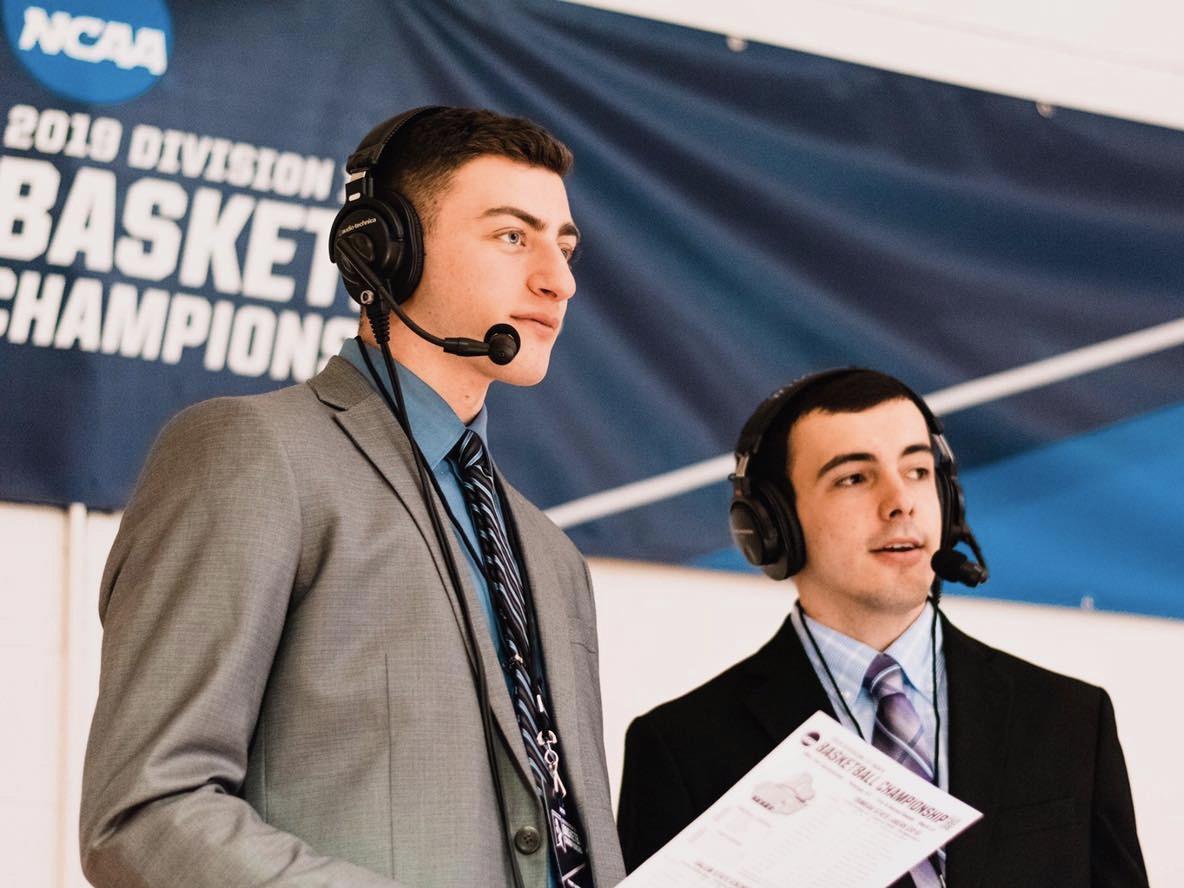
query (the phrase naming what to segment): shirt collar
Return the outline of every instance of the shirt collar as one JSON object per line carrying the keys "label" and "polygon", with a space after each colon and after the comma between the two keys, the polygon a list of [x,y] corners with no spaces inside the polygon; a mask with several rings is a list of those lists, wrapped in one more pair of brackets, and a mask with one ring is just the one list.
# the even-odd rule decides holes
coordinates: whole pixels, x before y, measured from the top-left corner
{"label": "shirt collar", "polygon": [[[425,382],[401,364],[395,364],[413,434],[429,467],[433,470],[446,458],[467,428],[478,434],[488,450],[487,425],[487,410],[484,405],[467,427],[443,398]],[[343,342],[339,355],[352,364],[367,381],[374,384],[357,339],[349,338]],[[370,359],[386,390],[392,393],[389,376],[380,349],[367,345]]]}
{"label": "shirt collar", "polygon": [[[801,614],[823,654],[837,684],[845,696],[849,693],[854,697],[860,693],[865,673],[879,651],[813,619],[802,610]],[[905,680],[927,699],[932,700],[932,679],[930,655],[930,627],[933,616],[932,604],[927,602],[923,610],[909,627],[885,651],[901,665]],[[936,649],[940,652],[942,643],[942,627],[938,620]]]}
{"label": "shirt collar", "polygon": [[930,630],[934,616],[933,604],[927,602],[923,610],[906,631],[884,651],[894,658],[901,666],[906,681],[916,689],[927,701],[932,702],[933,690],[931,650],[941,651],[943,638],[940,620],[936,623],[936,647],[931,646]]}

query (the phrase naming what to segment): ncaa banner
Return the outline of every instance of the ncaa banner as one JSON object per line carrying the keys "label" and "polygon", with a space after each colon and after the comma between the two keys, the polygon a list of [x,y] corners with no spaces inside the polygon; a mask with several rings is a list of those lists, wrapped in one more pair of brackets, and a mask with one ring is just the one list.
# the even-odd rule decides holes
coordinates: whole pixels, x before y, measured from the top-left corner
{"label": "ncaa banner", "polygon": [[744,419],[769,392],[803,373],[853,363],[888,370],[931,398],[960,460],[970,519],[992,562],[991,595],[1184,617],[1176,579],[1184,572],[1184,507],[1173,494],[1182,458],[1184,133],[969,90],[604,11],[544,0],[223,5],[142,0],[3,0],[0,113],[0,499],[121,508],[154,435],[174,412],[202,398],[257,392],[307,379],[356,331],[357,316],[328,259],[327,230],[342,198],[344,157],[375,123],[416,104],[480,105],[538,120],[571,146],[577,159],[567,187],[586,245],[575,273],[579,287],[546,381],[534,390],[491,392],[492,450],[508,477],[562,522],[586,553],[743,569],[727,538],[727,458]]}
{"label": "ncaa banner", "polygon": [[[327,256],[327,228],[336,211],[341,179],[338,159],[284,146],[285,127],[243,139],[225,136],[217,84],[202,75],[218,64],[214,58],[195,66],[205,99],[189,93],[149,96],[169,75],[177,45],[170,10],[162,0],[41,4],[4,0],[4,27],[9,51],[0,94],[6,94],[0,173],[0,365],[15,390],[0,432],[0,497],[53,503],[79,500],[100,508],[119,507],[158,424],[186,401],[222,391],[242,392],[306,378],[356,330],[356,320],[338,299],[336,273]],[[205,108],[191,117],[177,108],[156,119],[151,111],[180,102]]]}

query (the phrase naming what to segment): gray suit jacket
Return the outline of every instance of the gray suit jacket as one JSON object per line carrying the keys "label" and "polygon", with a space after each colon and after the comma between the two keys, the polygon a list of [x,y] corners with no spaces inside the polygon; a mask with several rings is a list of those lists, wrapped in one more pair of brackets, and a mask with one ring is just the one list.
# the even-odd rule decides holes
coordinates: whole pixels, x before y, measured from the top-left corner
{"label": "gray suit jacket", "polygon": [[[409,445],[378,394],[347,362],[335,357],[310,383],[258,396],[210,400],[184,411],[164,429],[146,464],[108,560],[99,601],[104,631],[100,693],[86,757],[81,818],[82,862],[89,880],[100,886],[487,886],[509,883],[509,868],[460,613],[418,484]],[[623,876],[604,760],[594,604],[586,567],[570,540],[507,484],[505,504],[519,530],[528,579],[535,598],[545,670],[598,886],[614,886]],[[448,533],[475,625],[494,716],[497,754],[512,830],[529,824],[548,834],[484,614],[452,533]],[[548,850],[517,855],[527,886],[545,886]]]}

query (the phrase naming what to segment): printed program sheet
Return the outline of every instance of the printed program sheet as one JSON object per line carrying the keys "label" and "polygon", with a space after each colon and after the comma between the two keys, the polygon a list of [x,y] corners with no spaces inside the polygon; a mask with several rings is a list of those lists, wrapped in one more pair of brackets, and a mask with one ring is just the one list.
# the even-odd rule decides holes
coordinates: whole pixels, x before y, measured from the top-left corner
{"label": "printed program sheet", "polygon": [[710,808],[623,882],[621,888],[686,888],[690,886],[723,886],[737,888],[884,888],[981,817],[980,813],[904,768],[820,711],[807,720]]}

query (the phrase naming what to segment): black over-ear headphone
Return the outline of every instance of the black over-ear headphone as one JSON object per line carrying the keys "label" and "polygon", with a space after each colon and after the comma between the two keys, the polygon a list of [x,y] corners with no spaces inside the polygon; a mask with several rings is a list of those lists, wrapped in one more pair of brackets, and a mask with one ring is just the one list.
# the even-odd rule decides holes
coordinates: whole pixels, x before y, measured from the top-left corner
{"label": "black over-ear headphone", "polygon": [[449,353],[467,357],[488,357],[494,364],[505,365],[514,359],[521,345],[520,335],[512,325],[504,323],[492,326],[481,341],[465,337],[439,338],[420,327],[401,307],[414,293],[422,277],[424,261],[423,230],[418,214],[408,198],[386,187],[381,198],[375,194],[374,171],[398,135],[414,122],[448,109],[444,106],[423,106],[404,113],[375,127],[347,160],[346,169],[351,177],[346,186],[346,201],[331,225],[329,237],[330,260],[338,264],[349,296],[365,308],[376,340],[382,343],[389,337],[389,310],[393,311],[413,333]]}
{"label": "black over-ear headphone", "polygon": [[[380,124],[369,132],[347,161],[346,170],[350,177],[347,183],[345,204],[335,218],[330,229],[329,244],[331,260],[338,263],[340,240],[346,240],[366,262],[376,277],[382,281],[396,302],[402,304],[412,295],[422,276],[424,255],[422,226],[416,209],[404,196],[390,188],[383,188],[381,197],[375,194],[374,172],[388,148],[410,124],[443,110],[445,106],[424,106],[407,111]],[[354,300],[363,305],[362,293],[371,288],[350,262],[340,262],[340,268],[347,291]]]}
{"label": "black over-ear headphone", "polygon": [[[761,568],[770,577],[779,581],[800,572],[806,562],[805,542],[793,499],[792,487],[786,477],[764,478],[754,465],[771,425],[817,387],[864,369],[851,367],[828,370],[808,375],[778,390],[760,405],[743,428],[735,450],[736,470],[730,477],[734,490],[728,518],[733,539],[750,563]],[[965,501],[957,476],[957,464],[940,422],[922,398],[902,383],[903,390],[923,415],[929,431],[935,464],[935,480],[941,511],[941,544],[933,564],[941,578],[973,585],[985,581],[987,574],[982,554],[965,521]],[[967,542],[981,563],[977,565],[953,549],[960,542]]]}

